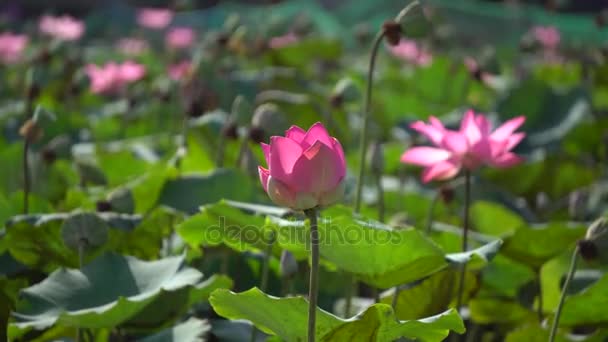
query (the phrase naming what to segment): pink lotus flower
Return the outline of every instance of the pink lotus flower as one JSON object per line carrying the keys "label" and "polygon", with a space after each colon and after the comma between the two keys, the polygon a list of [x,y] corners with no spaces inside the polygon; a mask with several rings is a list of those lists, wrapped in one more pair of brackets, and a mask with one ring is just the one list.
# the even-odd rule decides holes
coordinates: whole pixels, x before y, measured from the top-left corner
{"label": "pink lotus flower", "polygon": [[169,25],[173,18],[174,12],[168,9],[156,8],[143,8],[138,10],[137,17],[137,22],[140,26],[151,29],[163,29]]}
{"label": "pink lotus flower", "polygon": [[15,34],[8,32],[0,34],[0,62],[6,64],[10,64],[18,62],[20,60],[29,40],[26,35]]}
{"label": "pink lotus flower", "polygon": [[393,46],[388,46],[390,51],[395,57],[399,58],[416,65],[422,66],[426,66],[432,64],[432,55],[427,51],[419,46],[415,41],[403,38],[402,38],[398,44]]}
{"label": "pink lotus flower", "polygon": [[54,38],[66,41],[74,41],[80,39],[84,33],[85,29],[84,22],[76,19],[68,15],[58,16],[58,17],[46,15],[39,20],[39,29],[41,32]]}
{"label": "pink lotus flower", "polygon": [[87,65],[85,70],[91,82],[91,91],[94,93],[106,94],[117,93],[124,89],[129,84],[139,80],[145,76],[146,71],[144,66],[131,61],[127,61],[119,65],[118,63],[110,62],[102,67],[92,64]]}
{"label": "pink lotus flower", "polygon": [[142,39],[136,38],[121,38],[117,43],[117,49],[122,53],[126,55],[135,56],[140,54],[146,51],[149,47],[147,41]]}
{"label": "pink lotus flower", "polygon": [[473,170],[484,164],[499,168],[507,168],[520,162],[521,158],[510,151],[525,137],[525,133],[513,133],[525,122],[525,117],[521,116],[509,120],[492,132],[490,123],[484,115],[476,114],[470,109],[465,115],[458,131],[446,129],[436,117],[430,117],[430,124],[419,121],[412,124],[411,128],[426,136],[436,147],[414,147],[407,150],[401,157],[401,162],[418,165],[425,167],[422,177],[423,182],[449,179],[457,175],[461,168]]}
{"label": "pink lotus flower", "polygon": [[542,45],[546,49],[553,49],[557,48],[559,44],[561,39],[560,34],[557,28],[552,26],[537,26],[532,28],[532,32],[534,39]]}
{"label": "pink lotus flower", "polygon": [[338,140],[330,136],[321,123],[315,123],[307,132],[297,126],[293,126],[286,132],[285,137],[277,136],[271,137],[269,145],[261,143],[268,168],[258,167],[261,182],[272,201],[279,205],[299,210],[309,209],[318,206],[325,206],[335,203],[344,195],[344,182],[346,170],[344,152]]}
{"label": "pink lotus flower", "polygon": [[270,48],[275,49],[281,48],[286,46],[294,44],[300,41],[300,39],[297,35],[292,32],[290,32],[284,35],[274,37],[269,40],[268,45]]}
{"label": "pink lotus flower", "polygon": [[166,34],[165,41],[166,45],[171,48],[178,49],[187,48],[191,46],[194,42],[195,38],[195,33],[193,29],[186,27],[177,27],[172,29]]}
{"label": "pink lotus flower", "polygon": [[191,74],[192,70],[192,65],[191,61],[186,60],[169,66],[168,71],[169,76],[171,79],[176,81],[181,80],[187,77]]}

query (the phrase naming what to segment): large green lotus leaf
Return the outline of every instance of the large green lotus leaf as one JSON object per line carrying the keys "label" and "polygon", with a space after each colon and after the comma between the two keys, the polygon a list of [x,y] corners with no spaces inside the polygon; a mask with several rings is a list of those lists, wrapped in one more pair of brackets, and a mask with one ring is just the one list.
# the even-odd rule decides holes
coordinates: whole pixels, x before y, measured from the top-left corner
{"label": "large green lotus leaf", "polygon": [[207,321],[191,318],[190,319],[173,327],[164,330],[151,336],[138,340],[140,342],[200,342],[204,340],[203,337],[210,331],[211,327]]}
{"label": "large green lotus leaf", "polygon": [[[220,277],[211,282],[201,283],[202,274],[193,268],[183,267],[184,256],[172,257],[150,262],[142,261],[132,257],[107,253],[85,266],[82,270],[66,269],[58,269],[42,282],[23,290],[16,311],[13,315],[15,319],[9,326],[9,338],[17,338],[32,329],[41,330],[56,324],[60,325],[87,328],[112,328],[134,318],[149,306],[154,304],[159,297],[179,293],[183,289],[189,289],[190,293],[199,291],[208,294],[207,286],[217,288],[217,281],[224,285],[227,280]],[[186,308],[172,308],[178,311]],[[183,304],[190,304],[188,299]]]}
{"label": "large green lotus leaf", "polygon": [[473,226],[476,230],[484,234],[502,237],[513,232],[518,228],[525,225],[525,221],[518,215],[499,204],[485,201],[475,201],[470,209],[470,215]]}
{"label": "large green lotus leaf", "polygon": [[[531,342],[544,342],[549,340],[549,335],[550,333],[548,329],[545,329],[538,325],[527,325],[522,327],[515,329],[509,332],[505,338],[505,342],[518,342],[522,341]],[[562,335],[558,334],[556,337],[555,341],[560,342],[567,342],[571,340]]]}
{"label": "large green lotus leaf", "polygon": [[[460,271],[450,268],[434,274],[420,282],[413,283],[400,290],[395,311],[396,317],[401,320],[406,320],[417,319],[438,314],[444,311],[456,298],[458,291],[458,283],[460,275]],[[465,280],[466,287],[465,298],[469,298],[479,286],[477,277],[471,272],[467,272]],[[391,293],[387,296],[383,296],[380,302],[391,305],[394,297],[394,291],[390,289]]]}
{"label": "large green lotus leaf", "polygon": [[[345,320],[317,308],[316,339],[320,341],[391,341],[403,337],[425,341],[441,341],[446,337],[450,330],[460,333],[464,333],[464,326],[461,319],[454,310],[447,311],[439,315],[415,321],[398,321],[395,317],[391,307],[385,304],[376,304],[354,318]],[[221,289],[214,292],[209,300],[217,313],[224,317],[231,319],[246,319],[252,321],[258,328],[267,333],[276,335],[285,341],[304,341],[306,336],[307,308],[308,304],[303,297],[282,298],[274,297],[265,294],[256,288],[244,292],[236,293]]]}
{"label": "large green lotus leaf", "polygon": [[493,260],[482,272],[483,285],[494,293],[495,293],[508,298],[516,298],[517,295],[520,288],[534,279],[535,277],[534,271],[529,267],[523,264],[517,262],[499,254]]}
{"label": "large green lotus leaf", "polygon": [[608,305],[608,274],[605,274],[601,279],[581,293],[567,297],[563,309],[559,325],[568,327],[580,325],[595,325],[606,324],[608,321],[608,312],[605,310]]}
{"label": "large green lotus leaf", "polygon": [[560,223],[556,222],[540,227],[522,227],[516,231],[513,235],[505,239],[505,244],[503,251],[505,255],[515,260],[519,261],[535,268],[541,267],[545,262],[566,250],[584,236],[586,231],[586,227],[580,224],[576,224]]}
{"label": "large green lotus leaf", "polygon": [[119,186],[128,181],[134,179],[140,175],[145,173],[151,164],[142,159],[136,158],[131,151],[119,151],[121,152],[109,153],[98,153],[97,158],[99,162],[99,166],[107,178],[108,182],[111,187]]}
{"label": "large green lotus leaf", "polygon": [[206,174],[196,174],[188,175],[168,180],[164,185],[159,199],[159,203],[184,212],[191,213],[197,212],[200,206],[217,202],[222,199],[228,199],[240,201],[247,201],[251,199],[253,194],[253,185],[250,179],[246,175],[239,171],[234,169],[218,169]]}
{"label": "large green lotus leaf", "polygon": [[320,253],[322,258],[336,265],[341,269],[352,273],[362,280],[372,285],[382,288],[387,288],[398,284],[402,284],[421,279],[445,267],[447,263],[443,253],[440,248],[418,231],[413,229],[398,230],[370,221],[365,221],[355,218],[351,210],[344,207],[337,206],[325,212],[319,224],[320,244]]}
{"label": "large green lotus leaf", "polygon": [[515,301],[496,298],[475,298],[469,301],[469,306],[471,318],[474,322],[481,324],[490,324],[494,323],[507,324],[512,324],[524,322],[535,318],[535,313],[525,308]]}
{"label": "large green lotus leaf", "polygon": [[220,244],[224,244],[237,251],[244,251],[252,248],[264,249],[265,245],[264,240],[264,233],[265,219],[261,216],[250,215],[237,208],[230,206],[223,202],[203,207],[200,213],[190,217],[179,225],[177,228],[178,233],[186,243],[195,248],[202,245],[207,246],[216,246]]}

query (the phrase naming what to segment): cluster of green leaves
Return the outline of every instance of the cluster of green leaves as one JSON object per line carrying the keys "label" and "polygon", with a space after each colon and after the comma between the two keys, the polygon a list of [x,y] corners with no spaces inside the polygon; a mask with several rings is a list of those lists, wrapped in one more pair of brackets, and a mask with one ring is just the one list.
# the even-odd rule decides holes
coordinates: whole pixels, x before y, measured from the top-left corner
{"label": "cluster of green leaves", "polygon": [[[255,328],[257,340],[300,341],[306,339],[309,226],[302,214],[271,205],[258,180],[256,166],[265,164],[260,147],[248,137],[255,106],[272,103],[278,111],[263,129],[264,140],[294,124],[305,128],[320,120],[344,145],[348,163],[347,194],[343,204],[322,210],[320,220],[321,283],[316,340],[321,341],[391,341],[397,339],[439,341],[454,333],[480,340],[543,341],[548,338],[547,324],[552,321],[572,251],[590,220],[607,212],[606,143],[608,96],[608,63],[588,61],[600,54],[566,56],[558,63],[544,59],[541,51],[515,53],[500,45],[490,57],[478,59],[484,71],[494,74],[492,83],[470,73],[462,62],[462,55],[482,56],[483,47],[465,48],[456,37],[435,36],[426,42],[434,49],[433,64],[419,68],[380,52],[375,81],[370,137],[384,145],[384,223],[375,221],[379,205],[376,189],[366,183],[361,214],[350,210],[359,156],[357,134],[361,96],[366,72],[369,37],[346,34],[357,20],[379,24],[397,12],[402,2],[389,10],[373,2],[337,7],[333,16],[312,1],[291,1],[275,6],[277,18],[258,28],[268,17],[268,8],[253,8],[239,20],[227,15],[240,9],[228,4],[212,9],[213,19],[227,17],[221,33],[230,35],[229,45],[214,44],[217,32],[207,32],[191,56],[198,67],[193,84],[206,92],[191,94],[190,84],[169,81],[164,73],[172,57],[156,46],[136,58],[147,66],[148,76],[121,96],[107,97],[90,94],[78,63],[125,59],[111,49],[109,36],[103,46],[33,42],[29,58],[45,51],[49,58],[2,69],[0,103],[0,221],[4,224],[0,233],[0,335],[16,341],[137,339],[143,341],[249,340]],[[517,151],[528,160],[509,170],[485,169],[474,175],[470,251],[460,252],[463,194],[458,179],[439,188],[418,183],[418,170],[399,163],[399,154],[416,139],[407,124],[434,115],[453,126],[467,106],[489,113],[498,122],[524,113],[526,138]],[[608,335],[607,276],[605,266],[583,262],[572,283],[560,323],[559,339],[601,341]],[[23,214],[23,141],[17,129],[35,103],[55,113],[56,120],[42,124],[43,138],[30,146],[31,191],[27,194],[30,212]],[[248,42],[286,32],[294,24],[306,38],[284,48],[247,51]],[[464,302],[469,310],[455,311],[461,272],[466,264]],[[280,259],[288,252],[293,255],[298,270],[286,276]],[[189,102],[204,97],[201,113],[188,117]],[[227,121],[237,123],[237,137],[223,136]],[[41,92],[31,100],[23,99],[24,89],[35,85]],[[260,291],[264,261],[271,271],[266,288]],[[432,1],[441,9],[467,11],[445,1]],[[490,4],[468,10],[494,15]],[[84,211],[93,224],[75,219]],[[349,292],[354,293],[349,313],[345,308]],[[81,238],[88,243],[79,251]]]}

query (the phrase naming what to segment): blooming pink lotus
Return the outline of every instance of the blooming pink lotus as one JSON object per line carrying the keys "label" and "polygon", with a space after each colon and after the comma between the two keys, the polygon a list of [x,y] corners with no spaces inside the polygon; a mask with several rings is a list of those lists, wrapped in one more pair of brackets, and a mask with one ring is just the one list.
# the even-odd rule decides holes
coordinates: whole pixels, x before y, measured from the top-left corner
{"label": "blooming pink lotus", "polygon": [[0,63],[8,64],[12,64],[17,62],[20,60],[29,40],[26,35],[15,34],[8,32],[0,34]]}
{"label": "blooming pink lotus", "polygon": [[429,52],[422,48],[413,40],[402,38],[397,45],[393,46],[389,45],[389,50],[395,57],[399,58],[416,65],[422,66],[426,66],[432,64],[432,56]]}
{"label": "blooming pink lotus", "polygon": [[509,120],[492,132],[489,120],[482,114],[476,114],[470,109],[465,115],[458,131],[446,129],[436,117],[430,117],[430,124],[419,121],[412,124],[411,128],[426,136],[436,147],[414,147],[407,150],[401,157],[401,162],[418,165],[425,167],[422,177],[423,182],[449,179],[455,176],[461,168],[473,170],[484,164],[499,168],[505,168],[515,165],[521,161],[520,157],[510,151],[525,137],[525,133],[514,133],[525,121],[525,117],[521,116]]}
{"label": "blooming pink lotus", "polygon": [[557,28],[552,26],[537,26],[532,28],[532,34],[535,40],[541,44],[543,48],[551,50],[557,48],[560,42],[561,38],[560,34]]}
{"label": "blooming pink lotus", "polygon": [[143,8],[138,10],[137,17],[137,22],[140,26],[151,29],[163,29],[168,26],[171,22],[173,18],[174,14],[172,10],[160,8]]}
{"label": "blooming pink lotus", "polygon": [[138,55],[146,51],[149,47],[147,41],[143,39],[135,38],[122,38],[117,42],[116,46],[118,50],[122,53],[126,55],[133,56]]}
{"label": "blooming pink lotus", "polygon": [[279,136],[272,136],[269,144],[261,144],[268,168],[258,167],[261,182],[272,201],[279,205],[299,210],[309,209],[319,206],[325,206],[335,203],[344,195],[344,182],[346,170],[344,152],[338,140],[330,136],[321,123],[315,123],[307,132],[295,125],[286,131],[285,137]]}
{"label": "blooming pink lotus", "polygon": [[94,93],[108,94],[117,93],[124,89],[129,84],[137,81],[145,76],[146,70],[143,65],[131,61],[127,61],[119,65],[118,63],[110,62],[102,67],[92,64],[87,65],[85,70],[91,81],[91,91]]}
{"label": "blooming pink lotus", "polygon": [[181,80],[185,78],[191,74],[192,70],[192,65],[191,61],[186,60],[175,64],[173,64],[169,66],[168,71],[169,76],[171,79],[176,81]]}
{"label": "blooming pink lotus", "polygon": [[276,49],[291,45],[297,43],[300,39],[297,35],[292,32],[290,32],[286,34],[281,36],[277,36],[270,39],[268,43],[268,46],[273,49]]}
{"label": "blooming pink lotus", "polygon": [[171,48],[178,49],[188,48],[194,43],[195,39],[195,33],[193,29],[186,27],[175,27],[170,30],[166,35],[165,40],[167,46]]}
{"label": "blooming pink lotus", "polygon": [[74,41],[80,39],[84,33],[85,29],[85,23],[68,15],[58,16],[58,17],[46,15],[39,20],[39,29],[42,33],[60,40],[69,41]]}

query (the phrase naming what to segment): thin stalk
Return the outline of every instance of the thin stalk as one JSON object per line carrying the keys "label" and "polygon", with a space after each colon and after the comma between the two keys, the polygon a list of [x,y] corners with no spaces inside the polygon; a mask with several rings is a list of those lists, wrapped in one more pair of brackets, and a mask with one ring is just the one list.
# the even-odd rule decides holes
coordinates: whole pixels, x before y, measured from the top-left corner
{"label": "thin stalk", "polygon": [[308,342],[315,342],[316,324],[316,313],[318,294],[318,283],[319,261],[319,241],[317,221],[317,208],[305,209],[305,213],[310,222],[311,255],[311,263],[309,287],[309,299],[308,322]]}
{"label": "thin stalk", "polygon": [[23,190],[24,194],[23,211],[24,216],[29,213],[29,203],[30,181],[29,156],[29,148],[30,142],[27,136],[24,141],[23,154],[23,170],[24,186]]}
{"label": "thin stalk", "polygon": [[[462,248],[462,252],[466,252],[468,248],[469,219],[469,209],[471,198],[471,174],[469,170],[465,170],[465,191],[464,208],[463,231]],[[466,264],[463,264],[461,268],[460,277],[459,287],[457,301],[457,309],[459,313],[462,305],[464,289],[465,289],[465,284]]]}
{"label": "thin stalk", "polygon": [[568,288],[571,281],[574,275],[576,269],[578,258],[579,249],[577,246],[574,251],[571,259],[570,266],[567,276],[562,288],[561,295],[555,315],[551,328],[549,342],[553,342],[556,338],[558,325]]}
{"label": "thin stalk", "polygon": [[[274,237],[274,233],[271,232],[271,235],[267,247],[265,251],[264,256],[262,267],[261,277],[260,284],[260,290],[266,293],[268,280],[270,259],[272,254],[272,250],[274,243],[275,238]],[[251,342],[254,342],[257,338],[257,329],[252,325]]]}
{"label": "thin stalk", "polygon": [[357,213],[360,211],[363,182],[365,174],[365,166],[367,146],[367,134],[373,87],[373,76],[375,67],[376,59],[379,49],[380,44],[385,36],[385,31],[382,30],[377,33],[372,45],[367,76],[366,93],[364,99],[364,105],[360,136],[360,144],[359,148],[360,152],[359,163],[360,161],[355,197],[354,211]]}

